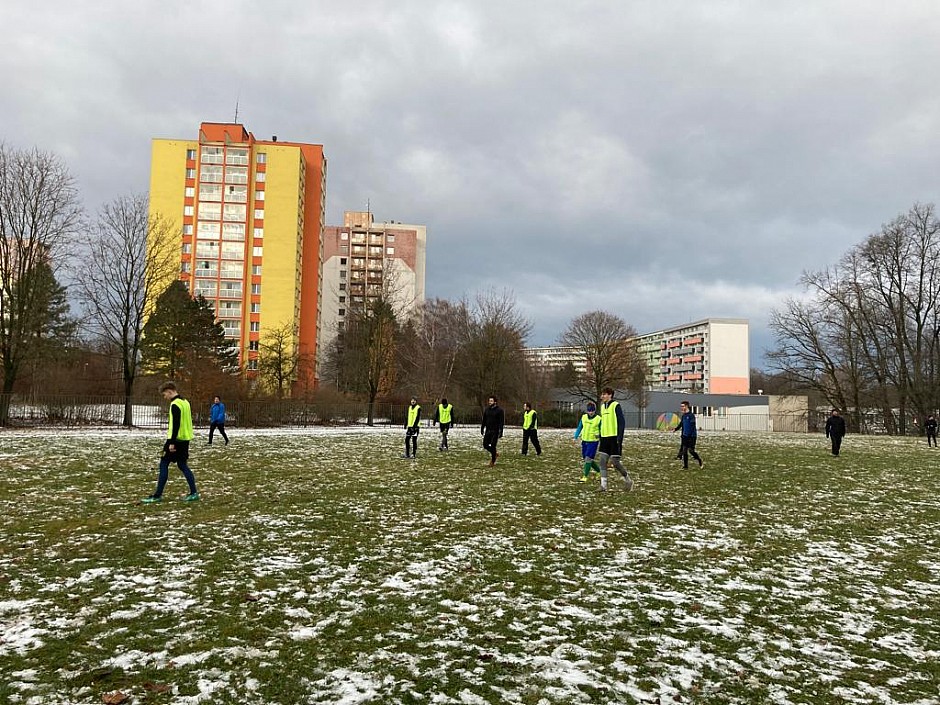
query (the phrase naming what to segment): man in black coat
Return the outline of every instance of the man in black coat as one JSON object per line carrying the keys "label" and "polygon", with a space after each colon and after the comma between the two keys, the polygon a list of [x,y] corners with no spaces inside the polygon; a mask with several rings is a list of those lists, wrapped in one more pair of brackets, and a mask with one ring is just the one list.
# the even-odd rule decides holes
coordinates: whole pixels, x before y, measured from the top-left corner
{"label": "man in black coat", "polygon": [[498,439],[503,436],[504,422],[504,411],[499,407],[495,396],[488,397],[488,405],[483,414],[481,428],[481,433],[483,437],[483,447],[490,452],[491,456],[490,466],[494,466],[498,457],[497,448]]}
{"label": "man in black coat", "polygon": [[839,456],[842,440],[846,432],[845,420],[840,415],[838,409],[833,409],[825,427],[826,437],[831,440],[833,456]]}

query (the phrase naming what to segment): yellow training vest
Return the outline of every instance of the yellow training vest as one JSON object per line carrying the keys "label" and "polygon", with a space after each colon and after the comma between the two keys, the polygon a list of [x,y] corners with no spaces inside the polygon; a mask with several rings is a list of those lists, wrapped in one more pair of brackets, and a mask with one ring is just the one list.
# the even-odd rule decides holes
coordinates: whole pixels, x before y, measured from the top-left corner
{"label": "yellow training vest", "polygon": [[531,410],[524,413],[523,429],[527,430],[531,428],[537,429],[538,425],[537,423],[536,410]]}
{"label": "yellow training vest", "polygon": [[438,410],[439,418],[439,423],[451,423],[451,416],[453,407],[451,403],[446,406],[439,404]]}
{"label": "yellow training vest", "polygon": [[415,426],[418,416],[420,409],[420,405],[416,405],[409,408],[408,419],[408,427],[410,428]]}
{"label": "yellow training vest", "polygon": [[590,442],[599,440],[601,424],[601,417],[596,414],[592,417],[585,413],[581,418],[581,441]]}
{"label": "yellow training vest", "polygon": [[194,435],[193,426],[190,403],[178,395],[170,403],[168,432],[167,439],[172,438],[172,428],[173,424],[172,409],[175,405],[180,411],[180,423],[176,439],[182,441],[188,441],[193,439]]}
{"label": "yellow training vest", "polygon": [[613,401],[601,405],[601,426],[600,433],[601,437],[614,437],[618,436],[618,427],[616,413],[616,409],[619,404],[617,401]]}

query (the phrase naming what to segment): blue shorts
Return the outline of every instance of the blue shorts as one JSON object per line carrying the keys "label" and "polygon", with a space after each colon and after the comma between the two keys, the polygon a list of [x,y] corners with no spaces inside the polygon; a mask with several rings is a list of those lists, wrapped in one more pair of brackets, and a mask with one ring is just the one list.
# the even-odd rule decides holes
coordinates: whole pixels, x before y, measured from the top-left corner
{"label": "blue shorts", "polygon": [[599,441],[582,441],[582,458],[587,459],[593,459],[596,455],[599,444]]}

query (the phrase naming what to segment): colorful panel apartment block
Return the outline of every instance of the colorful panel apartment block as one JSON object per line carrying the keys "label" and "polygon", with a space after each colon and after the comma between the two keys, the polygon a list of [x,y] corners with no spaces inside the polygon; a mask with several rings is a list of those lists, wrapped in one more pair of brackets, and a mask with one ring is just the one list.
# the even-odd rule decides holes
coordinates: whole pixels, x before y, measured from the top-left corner
{"label": "colorful panel apartment block", "polygon": [[327,226],[324,231],[323,265],[322,269],[323,291],[321,310],[321,347],[325,347],[344,323],[350,311],[356,307],[366,305],[369,299],[384,294],[393,300],[397,309],[403,312],[410,312],[425,299],[426,226],[394,222],[375,223],[371,212],[346,211],[343,226]]}
{"label": "colorful panel apartment block", "polygon": [[293,328],[294,344],[301,361],[303,382],[317,382],[316,358],[319,334],[320,274],[325,207],[326,162],[321,145],[257,139],[240,124],[201,123],[197,140],[153,139],[149,211],[179,224],[174,236],[179,238],[180,260],[179,276],[194,295],[201,294],[212,303],[228,337],[239,347],[241,366],[250,372],[257,369],[259,345],[266,332],[288,326]]}

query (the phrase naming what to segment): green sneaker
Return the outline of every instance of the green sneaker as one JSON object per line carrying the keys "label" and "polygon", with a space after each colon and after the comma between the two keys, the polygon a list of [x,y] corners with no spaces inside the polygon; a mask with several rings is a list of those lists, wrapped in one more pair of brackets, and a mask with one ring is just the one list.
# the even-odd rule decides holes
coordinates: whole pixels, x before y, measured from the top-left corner
{"label": "green sneaker", "polygon": [[142,499],[141,502],[145,504],[159,503],[162,502],[162,497],[152,495]]}
{"label": "green sneaker", "polygon": [[200,501],[200,494],[197,492],[188,495],[183,498],[183,501],[188,502]]}

